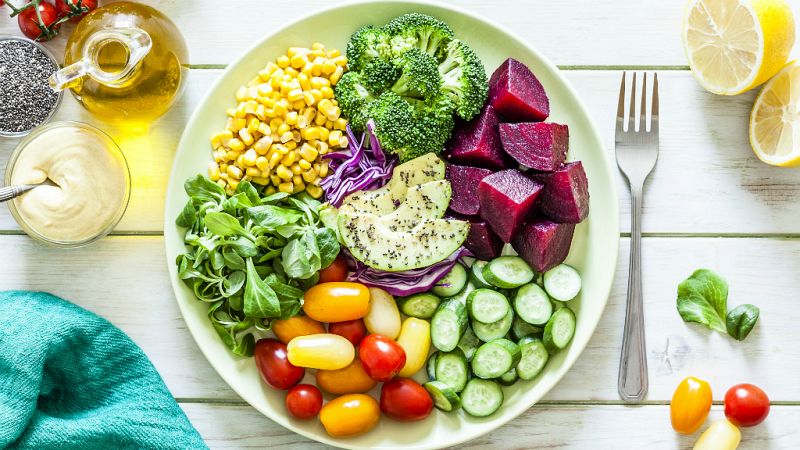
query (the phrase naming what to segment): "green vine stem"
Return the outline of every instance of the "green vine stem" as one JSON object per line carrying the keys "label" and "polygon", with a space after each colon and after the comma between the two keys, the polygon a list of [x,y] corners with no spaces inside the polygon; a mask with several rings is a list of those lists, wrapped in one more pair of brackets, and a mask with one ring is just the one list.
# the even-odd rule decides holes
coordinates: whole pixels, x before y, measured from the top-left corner
{"label": "green vine stem", "polygon": [[37,24],[41,32],[40,36],[35,40],[40,41],[46,41],[50,40],[57,35],[61,24],[68,21],[74,17],[82,15],[90,11],[88,7],[83,6],[83,0],[64,0],[70,9],[70,12],[64,15],[48,26],[45,25],[38,7],[44,0],[30,0],[20,7],[15,6],[8,0],[3,1],[5,2],[0,2],[0,7],[3,4],[7,5],[12,11],[10,17],[15,17],[24,11],[30,8],[35,8],[37,19]]}

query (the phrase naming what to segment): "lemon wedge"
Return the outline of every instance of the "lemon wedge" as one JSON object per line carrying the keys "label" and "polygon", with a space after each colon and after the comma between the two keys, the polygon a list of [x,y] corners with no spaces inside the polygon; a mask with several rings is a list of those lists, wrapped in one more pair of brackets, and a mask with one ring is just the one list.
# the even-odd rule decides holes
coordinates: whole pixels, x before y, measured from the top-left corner
{"label": "lemon wedge", "polygon": [[779,71],[786,63],[795,39],[795,27],[791,9],[784,0],[691,0],[686,11],[682,36],[685,50],[692,72],[704,88],[713,93],[723,95],[734,95],[744,92],[765,82]]}
{"label": "lemon wedge", "polygon": [[749,129],[750,142],[753,150],[760,160],[772,165],[786,167],[796,166],[800,165],[800,64],[795,61],[790,63],[766,84],[757,98],[751,113]]}

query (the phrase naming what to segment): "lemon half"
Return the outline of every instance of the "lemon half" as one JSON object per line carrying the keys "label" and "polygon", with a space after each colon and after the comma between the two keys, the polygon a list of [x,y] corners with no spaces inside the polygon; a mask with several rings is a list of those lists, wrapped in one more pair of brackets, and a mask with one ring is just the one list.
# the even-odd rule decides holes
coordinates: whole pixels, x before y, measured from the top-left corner
{"label": "lemon half", "polygon": [[796,60],[788,65],[766,84],[757,98],[751,113],[749,131],[751,145],[756,155],[763,161],[772,165],[787,167],[800,165],[800,64]]}
{"label": "lemon half", "polygon": [[691,0],[684,17],[683,44],[693,73],[704,88],[712,93],[724,95],[734,95],[744,92],[765,82],[781,69],[786,63],[795,39],[795,27],[791,9],[784,0]]}

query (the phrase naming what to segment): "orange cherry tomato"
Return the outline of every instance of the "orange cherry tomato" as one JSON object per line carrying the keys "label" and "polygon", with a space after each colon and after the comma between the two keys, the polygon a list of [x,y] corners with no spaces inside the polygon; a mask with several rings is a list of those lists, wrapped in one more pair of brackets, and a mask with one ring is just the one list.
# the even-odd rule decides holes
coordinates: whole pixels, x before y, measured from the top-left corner
{"label": "orange cherry tomato", "polygon": [[317,321],[330,323],[361,319],[368,313],[369,309],[370,294],[368,288],[362,284],[349,282],[331,282],[318,284],[305,292],[303,308],[306,315]]}
{"label": "orange cherry tomato", "polygon": [[320,413],[320,420],[329,435],[336,437],[348,437],[358,435],[366,432],[373,428],[378,422],[381,414],[378,402],[373,398],[364,394],[350,394],[338,397],[324,405]]}
{"label": "orange cherry tomato", "polygon": [[343,369],[335,370],[318,370],[316,373],[316,381],[319,388],[326,392],[338,395],[360,393],[364,393],[370,391],[378,383],[365,372],[362,362],[356,358],[352,363]]}
{"label": "orange cherry tomato", "polygon": [[706,381],[693,377],[688,377],[681,382],[676,389],[671,401],[670,408],[671,423],[675,431],[684,434],[692,434],[704,423],[709,413],[712,402],[712,392],[710,386]]}
{"label": "orange cherry tomato", "polygon": [[346,280],[348,273],[348,268],[347,263],[343,255],[340,253],[331,265],[323,269],[319,273],[319,283],[334,282],[342,282]]}
{"label": "orange cherry tomato", "polygon": [[272,323],[272,330],[280,341],[287,345],[294,337],[305,336],[315,334],[322,334],[326,332],[324,327],[321,323],[314,320],[307,316],[298,315],[285,320],[277,320]]}

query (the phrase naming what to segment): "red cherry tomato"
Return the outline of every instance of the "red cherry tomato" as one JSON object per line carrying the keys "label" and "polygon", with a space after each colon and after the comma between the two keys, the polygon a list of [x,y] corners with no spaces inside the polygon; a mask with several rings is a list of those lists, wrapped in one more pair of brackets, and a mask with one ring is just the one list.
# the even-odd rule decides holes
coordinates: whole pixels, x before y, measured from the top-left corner
{"label": "red cherry tomato", "polygon": [[[79,0],[55,0],[55,7],[59,18],[68,15],[72,10],[68,2],[72,2],[76,7]],[[80,7],[88,9],[88,11],[80,15],[75,16],[70,19],[70,22],[77,23],[90,12],[96,9],[98,5],[97,0],[82,0]]]}
{"label": "red cherry tomato", "polygon": [[286,345],[277,340],[271,339],[261,339],[256,344],[254,352],[255,361],[263,380],[270,385],[278,389],[287,390],[296,385],[304,377],[305,371],[303,368],[292,365],[288,360],[287,349]]}
{"label": "red cherry tomato", "polygon": [[323,397],[321,392],[316,386],[308,384],[300,384],[291,388],[288,392],[285,401],[287,409],[291,415],[298,419],[304,420],[313,418],[318,415],[322,407],[323,401]]}
{"label": "red cherry tomato", "polygon": [[404,349],[395,341],[387,337],[373,334],[368,336],[361,341],[358,349],[359,353],[359,357],[366,372],[370,377],[377,381],[383,382],[388,381],[394,377],[404,366],[406,362],[406,355]]}
{"label": "red cherry tomato", "polygon": [[416,421],[424,419],[429,415],[434,405],[433,401],[426,389],[412,379],[397,377],[383,384],[381,391],[380,406],[382,412],[391,418],[400,421]]}
{"label": "red cherry tomato", "polygon": [[[37,39],[44,33],[40,27],[36,11],[37,8],[30,7],[22,11],[18,16],[18,26],[24,35],[31,39]],[[48,27],[54,23],[58,18],[56,10],[51,4],[43,1],[37,6],[44,26]]]}
{"label": "red cherry tomato", "polygon": [[348,272],[347,262],[342,254],[339,254],[333,263],[319,272],[320,280],[319,278],[319,283],[330,282],[341,282],[346,280]]}
{"label": "red cherry tomato", "polygon": [[739,384],[730,388],[727,392],[724,399],[724,408],[725,414],[730,422],[740,427],[749,427],[757,425],[765,420],[770,410],[769,398],[765,392],[757,386],[750,384]]}
{"label": "red cherry tomato", "polygon": [[328,332],[334,334],[340,335],[350,341],[354,346],[358,346],[361,341],[363,340],[367,333],[366,327],[362,319],[349,320],[351,321],[330,323],[328,327]]}

